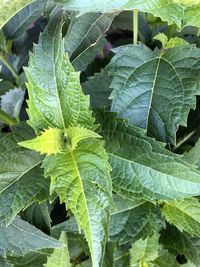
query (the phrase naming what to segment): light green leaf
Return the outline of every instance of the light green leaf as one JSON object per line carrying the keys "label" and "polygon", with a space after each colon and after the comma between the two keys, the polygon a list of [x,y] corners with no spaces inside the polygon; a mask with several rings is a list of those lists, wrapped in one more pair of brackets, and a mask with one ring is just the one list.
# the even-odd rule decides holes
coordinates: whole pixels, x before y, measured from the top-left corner
{"label": "light green leaf", "polygon": [[184,17],[184,21],[183,23],[184,27],[189,26],[193,26],[200,27],[200,19],[199,15],[200,9],[200,2],[199,5],[186,8]]}
{"label": "light green leaf", "polygon": [[18,118],[21,108],[22,105],[24,100],[24,96],[25,92],[22,89],[18,88],[14,88],[16,89],[12,89],[2,96],[1,97],[1,109],[8,114],[13,118]]}
{"label": "light green leaf", "polygon": [[111,198],[111,191],[110,166],[108,162],[108,156],[104,148],[104,142],[96,139],[99,135],[95,134],[91,129],[96,128],[92,114],[89,108],[89,98],[84,95],[81,89],[79,78],[79,73],[75,72],[64,52],[63,43],[61,37],[62,23],[61,14],[57,13],[49,23],[45,31],[40,38],[39,43],[35,48],[30,60],[29,66],[26,70],[28,80],[29,102],[29,108],[28,112],[30,117],[29,124],[38,131],[45,129],[49,126],[64,131],[64,141],[69,145],[55,155],[46,156],[43,165],[46,177],[51,176],[51,185],[50,189],[51,193],[55,192],[59,197],[61,202],[65,202],[67,209],[71,209],[77,220],[80,230],[83,230],[89,245],[92,261],[94,266],[99,266],[102,260],[105,246],[108,235],[108,228]]}
{"label": "light green leaf", "polygon": [[120,117],[129,119],[130,124],[146,129],[148,134],[156,138],[161,141],[174,144],[176,140],[176,132],[180,124],[186,126],[188,114],[191,108],[194,109],[196,105],[196,95],[200,94],[199,82],[200,72],[199,64],[200,50],[192,45],[186,45],[160,51],[156,49],[152,51],[144,45],[132,46],[134,45],[127,45],[113,49],[115,55],[108,67],[113,78],[111,86],[114,89],[110,97],[112,100],[112,106],[111,110],[118,112]]}
{"label": "light green leaf", "polygon": [[160,239],[160,242],[173,251],[174,251],[180,255],[184,255],[190,261],[198,266],[200,265],[200,239],[198,238],[191,237],[187,234],[185,232],[181,232],[176,229],[176,228],[172,226],[168,226],[166,231],[164,231]]}
{"label": "light green leaf", "polygon": [[27,207],[36,201],[42,201],[48,197],[49,185],[49,179],[44,179],[42,170],[40,167],[42,160],[41,156],[37,153],[33,151],[27,150],[23,148],[18,146],[16,140],[12,134],[8,134],[0,139],[0,206],[0,221],[3,221],[7,224],[11,222],[18,212]]}
{"label": "light green leaf", "polygon": [[167,49],[171,48],[185,45],[189,45],[189,43],[183,39],[178,37],[174,37],[169,39],[168,38],[164,33],[160,33],[153,37],[155,38],[152,39],[160,41],[162,43],[162,47],[165,49]]}
{"label": "light green leaf", "polygon": [[190,196],[200,195],[200,172],[193,166],[184,161],[181,156],[173,153],[164,148],[164,144],[158,142],[153,139],[146,136],[144,130],[136,127],[128,126],[125,121],[116,118],[116,113],[101,113],[97,114],[99,123],[103,124],[101,132],[106,142],[106,149],[109,156],[112,169],[111,175],[113,184],[113,188],[117,193],[125,198],[131,199],[136,196],[152,200],[155,199],[167,199],[182,198]]}
{"label": "light green leaf", "polygon": [[64,132],[56,128],[50,128],[43,131],[42,134],[33,139],[17,143],[21,146],[30,149],[34,150],[41,153],[41,154],[45,154],[44,153],[48,155],[60,153],[64,150],[65,146],[64,141]]}
{"label": "light green leaf", "polygon": [[89,245],[94,266],[99,266],[99,262],[101,262],[105,244],[108,235],[109,205],[110,205],[111,183],[109,177],[110,166],[107,162],[108,157],[103,147],[103,142],[93,138],[81,141],[74,150],[70,150],[58,155],[46,157],[43,166],[45,169],[45,176],[51,175],[51,192],[56,192],[60,198],[60,201],[66,203],[66,207],[71,209],[76,218],[80,230],[84,230],[85,235]]}
{"label": "light green leaf", "polygon": [[0,29],[6,24],[11,17],[13,17],[13,16],[27,5],[34,1],[32,0],[0,0],[0,8],[1,6],[0,13]]}
{"label": "light green leaf", "polygon": [[44,264],[44,267],[71,267],[71,265],[69,255],[67,239],[67,236],[65,232],[62,232],[59,241],[64,244],[66,245],[61,248],[55,249],[54,250],[50,257],[48,257],[47,262],[48,263]]}
{"label": "light green leaf", "polygon": [[163,222],[161,214],[158,208],[154,205],[150,203],[140,199],[136,199],[133,201],[126,200],[118,197],[114,199],[117,207],[117,210],[111,214],[110,228],[109,232],[110,240],[114,242],[118,241],[120,243],[124,243],[137,240],[141,238],[145,238],[148,236],[150,236],[161,229],[163,225]]}
{"label": "light green leaf", "polygon": [[143,262],[147,262],[147,266],[148,266],[148,262],[152,262],[153,261],[158,257],[159,244],[158,242],[159,236],[160,235],[156,234],[151,237],[147,237],[146,239],[140,239],[134,243],[133,243],[132,247],[130,251],[131,259],[131,266],[132,266],[136,263],[141,261]]}
{"label": "light green leaf", "polygon": [[79,73],[74,71],[73,67],[71,65],[67,55],[65,54],[61,31],[62,29],[62,15],[59,11],[52,19],[49,23],[44,32],[40,37],[38,45],[35,45],[33,53],[30,55],[29,66],[25,70],[28,80],[28,84],[27,84],[29,95],[28,105],[29,124],[37,131],[50,127],[54,128],[56,127],[63,130],[68,127],[77,125],[89,128],[92,128],[94,120],[91,112],[89,109],[89,97],[85,96],[82,92],[79,79]]}
{"label": "light green leaf", "polygon": [[16,217],[14,221],[7,227],[1,225],[0,228],[0,237],[1,235],[0,244],[0,254],[3,256],[7,255],[16,256],[21,256],[28,252],[35,251],[45,248],[61,248],[63,245],[55,239],[45,234],[44,233],[33,226],[22,220],[18,217]]}
{"label": "light green leaf", "polygon": [[[65,38],[65,48],[69,55],[72,63],[76,70],[84,70],[90,62],[95,57],[96,53],[91,53],[91,48],[99,44],[103,46],[101,40],[105,33],[109,28],[116,14],[88,13],[76,18],[76,13],[75,12],[71,17],[71,22],[69,26],[67,34]],[[97,52],[96,49],[93,49],[94,52]]]}
{"label": "light green leaf", "polygon": [[200,204],[197,199],[192,198],[194,199],[177,200],[171,201],[165,203],[162,209],[162,211],[167,220],[170,224],[174,224],[180,231],[185,231],[189,233],[193,236],[197,236],[200,237]]}
{"label": "light green leaf", "polygon": [[100,73],[96,73],[93,77],[89,77],[89,79],[81,85],[85,94],[89,94],[90,96],[90,100],[91,106],[92,108],[109,107],[111,104],[111,100],[109,100],[109,95],[111,94],[111,90],[110,86],[112,79],[108,74],[106,70],[104,69],[102,69]]}
{"label": "light green leaf", "polygon": [[104,0],[103,2],[100,0],[96,0],[92,2],[89,0],[57,0],[56,2],[63,4],[65,9],[79,11],[81,14],[91,12],[100,12],[107,13],[119,11],[139,9],[137,10],[144,12],[148,12],[152,14],[157,17],[160,17],[163,21],[167,21],[170,24],[176,24],[181,28],[181,22],[184,12],[184,7],[180,5],[175,4],[170,0],[157,0],[153,1],[131,0],[115,0],[111,2],[110,0]]}

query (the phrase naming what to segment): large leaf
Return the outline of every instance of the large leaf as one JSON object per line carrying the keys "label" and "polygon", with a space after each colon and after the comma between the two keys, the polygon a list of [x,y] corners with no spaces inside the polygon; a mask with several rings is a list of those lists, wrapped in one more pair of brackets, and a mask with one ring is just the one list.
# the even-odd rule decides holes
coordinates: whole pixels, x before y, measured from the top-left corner
{"label": "large leaf", "polygon": [[171,226],[169,226],[168,228],[167,226],[167,231],[164,231],[162,236],[161,237],[160,241],[168,248],[174,251],[180,255],[183,255],[189,260],[198,266],[200,265],[200,239],[191,237],[188,234],[179,232],[175,227]]}
{"label": "large leaf", "polygon": [[200,72],[199,60],[200,56],[200,49],[188,45],[176,47],[159,51],[157,49],[152,51],[144,45],[133,46],[132,44],[114,49],[115,55],[109,66],[111,75],[113,75],[113,80],[111,86],[114,89],[111,95],[112,103],[112,111],[118,111],[120,117],[129,119],[130,124],[146,129],[148,134],[162,141],[174,144],[176,139],[176,132],[180,124],[186,126],[187,118],[190,109],[195,108],[196,102],[196,95],[200,94],[199,82]]}
{"label": "large leaf", "polygon": [[18,12],[22,9],[27,5],[34,1],[32,0],[0,0],[0,5],[1,9],[0,10],[0,30],[6,23],[6,22]]}
{"label": "large leaf", "polygon": [[28,105],[29,124],[36,130],[47,129],[48,127],[64,129],[72,125],[79,125],[83,126],[87,125],[88,129],[92,127],[94,120],[89,109],[89,97],[84,96],[80,86],[79,73],[74,71],[64,50],[64,46],[62,40],[62,36],[61,32],[62,28],[62,15],[60,12],[52,18],[45,31],[40,37],[39,42],[34,48],[33,54],[30,54],[29,67],[25,69],[28,80],[28,86],[27,84],[29,95]]}
{"label": "large leaf", "polygon": [[44,179],[42,169],[39,167],[42,161],[42,157],[37,153],[23,148],[18,146],[16,140],[12,134],[8,134],[0,139],[0,183],[0,220],[8,223],[15,217],[18,212],[27,207],[36,201],[41,201],[48,197],[49,183],[48,179]]}
{"label": "large leaf", "polygon": [[116,197],[115,199],[115,203],[117,207],[117,210],[111,214],[110,228],[109,233],[111,241],[117,241],[120,243],[125,243],[131,241],[135,241],[141,238],[145,238],[148,236],[150,236],[161,229],[163,225],[162,217],[158,207],[148,202],[146,202],[140,199],[135,199],[135,201],[131,201]]}
{"label": "large leaf", "polygon": [[[71,22],[69,26],[67,34],[65,38],[65,48],[69,55],[70,59],[76,70],[83,70],[87,67],[88,61],[88,57],[90,58],[91,54],[91,47],[96,45],[103,36],[110,26],[112,21],[116,14],[88,13],[77,18],[75,13],[71,18]],[[84,59],[84,63],[81,59],[85,53],[87,55]],[[80,59],[83,62],[80,66]],[[95,56],[95,52],[94,54],[93,58]]]}
{"label": "large leaf", "polygon": [[96,0],[92,2],[92,4],[90,0],[57,0],[57,2],[62,3],[67,10],[72,10],[79,11],[81,14],[89,12],[99,12],[108,13],[112,12],[137,9],[143,12],[148,12],[154,15],[154,16],[161,17],[162,20],[166,21],[170,24],[176,23],[181,28],[181,21],[184,14],[184,10],[183,6],[173,3],[173,1],[167,0],[144,1],[140,0],[115,0],[111,2],[110,0],[104,0],[103,2],[100,0]]}
{"label": "large leaf", "polygon": [[71,265],[69,255],[67,239],[67,236],[65,232],[62,232],[59,241],[64,244],[66,245],[62,248],[54,249],[54,250],[50,257],[48,257],[47,262],[48,263],[44,264],[44,267],[71,267]]}
{"label": "large leaf", "polygon": [[55,192],[59,195],[61,202],[64,201],[74,214],[77,220],[80,229],[83,229],[90,248],[92,258],[94,266],[98,266],[103,254],[105,244],[108,233],[107,234],[109,215],[109,195],[111,191],[111,187],[109,177],[109,170],[110,168],[107,162],[107,155],[102,145],[102,141],[93,138],[81,141],[74,150],[59,154],[55,156],[50,156],[46,158],[43,164],[46,176],[51,175],[51,191]]}
{"label": "large leaf", "polygon": [[171,201],[165,203],[162,209],[162,211],[168,222],[175,225],[180,231],[185,231],[189,233],[193,236],[197,236],[200,237],[200,204],[197,199],[187,199],[178,201],[177,200]]}
{"label": "large leaf", "polygon": [[65,53],[61,35],[62,25],[62,17],[60,11],[50,21],[45,31],[40,38],[39,43],[35,48],[30,60],[29,66],[26,70],[28,80],[29,102],[28,101],[29,108],[28,112],[30,117],[29,124],[38,131],[43,130],[50,126],[46,133],[53,129],[56,131],[62,131],[64,135],[54,135],[55,138],[51,139],[50,147],[56,148],[55,142],[59,138],[62,145],[62,150],[58,149],[55,154],[52,149],[50,154],[45,150],[45,144],[40,142],[44,132],[34,140],[24,142],[21,144],[30,148],[39,150],[43,153],[48,153],[43,163],[45,171],[45,176],[51,176],[51,193],[56,192],[59,197],[61,202],[65,202],[67,208],[71,209],[75,216],[79,225],[79,229],[84,231],[91,253],[92,261],[94,266],[100,266],[103,257],[105,244],[107,240],[111,193],[110,166],[108,163],[108,156],[104,148],[104,142],[97,139],[101,137],[90,130],[95,127],[91,111],[89,109],[89,98],[84,95],[80,86],[79,73],[75,72]]}
{"label": "large leaf", "polygon": [[135,196],[141,196],[148,199],[166,199],[181,198],[200,194],[200,172],[193,166],[184,161],[181,156],[175,154],[165,149],[163,144],[158,142],[153,139],[146,136],[144,130],[136,127],[130,126],[129,127],[125,121],[116,118],[116,114],[110,113],[99,113],[99,121],[102,125],[102,133],[106,143],[106,148],[110,158],[110,163],[112,167],[111,175],[113,184],[113,189],[125,198],[131,198]]}
{"label": "large leaf", "polygon": [[45,248],[61,248],[63,245],[55,239],[45,234],[44,233],[33,226],[22,220],[18,217],[16,217],[14,221],[7,227],[1,225],[0,228],[0,237],[1,235],[0,244],[0,254],[3,256],[7,255],[20,256],[32,251],[36,251]]}

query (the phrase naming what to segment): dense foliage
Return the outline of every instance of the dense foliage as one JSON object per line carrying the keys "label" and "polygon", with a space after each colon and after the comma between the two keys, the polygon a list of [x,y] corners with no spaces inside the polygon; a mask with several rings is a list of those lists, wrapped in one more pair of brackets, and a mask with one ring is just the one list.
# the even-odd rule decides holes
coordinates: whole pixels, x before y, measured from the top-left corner
{"label": "dense foliage", "polygon": [[200,0],[153,0],[149,1],[133,0],[38,0],[34,1],[18,0],[0,0],[0,165],[0,266],[5,267],[147,267],[200,267],[200,138],[200,68]]}

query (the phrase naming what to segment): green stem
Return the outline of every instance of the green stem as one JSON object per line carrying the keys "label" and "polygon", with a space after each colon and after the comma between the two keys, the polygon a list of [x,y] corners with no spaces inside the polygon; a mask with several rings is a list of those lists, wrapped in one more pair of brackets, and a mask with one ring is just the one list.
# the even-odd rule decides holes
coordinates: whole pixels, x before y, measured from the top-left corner
{"label": "green stem", "polygon": [[17,72],[10,63],[5,56],[0,53],[0,61],[2,61],[2,62],[10,71],[15,79],[18,80],[19,76]]}
{"label": "green stem", "polygon": [[16,123],[16,120],[11,117],[5,112],[2,110],[0,110],[0,120],[1,120],[5,123],[10,126]]}
{"label": "green stem", "polygon": [[133,13],[133,44],[136,45],[137,45],[138,41],[138,10],[134,10]]}
{"label": "green stem", "polygon": [[180,140],[172,150],[174,152],[175,151],[183,144],[189,139],[196,133],[196,130],[193,131],[185,136],[182,140]]}

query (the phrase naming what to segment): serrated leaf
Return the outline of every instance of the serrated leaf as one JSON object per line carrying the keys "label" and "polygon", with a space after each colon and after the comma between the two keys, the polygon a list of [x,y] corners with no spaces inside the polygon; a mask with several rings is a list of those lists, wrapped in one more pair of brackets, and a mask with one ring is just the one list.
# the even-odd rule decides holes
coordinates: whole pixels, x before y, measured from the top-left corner
{"label": "serrated leaf", "polygon": [[22,89],[18,88],[14,88],[16,89],[12,89],[5,94],[1,96],[1,109],[8,114],[13,118],[18,118],[21,108],[22,105],[24,100],[24,96],[25,92]]}
{"label": "serrated leaf", "polygon": [[104,148],[104,142],[95,139],[100,136],[90,130],[96,128],[92,114],[89,108],[89,98],[84,95],[81,89],[79,78],[79,74],[75,72],[64,52],[63,42],[61,37],[62,23],[62,18],[59,11],[50,21],[45,31],[40,38],[39,43],[35,48],[30,60],[29,66],[26,70],[28,80],[29,100],[29,108],[28,112],[30,117],[29,124],[37,131],[45,129],[50,125],[53,128],[57,128],[63,131],[66,138],[66,143],[71,145],[56,155],[51,155],[46,157],[43,163],[45,171],[45,176],[51,176],[51,184],[50,191],[57,193],[61,202],[66,202],[66,207],[72,211],[76,218],[80,229],[84,231],[90,249],[92,261],[94,266],[99,266],[102,260],[107,237],[111,198],[111,193],[110,166],[108,163],[108,156]]}
{"label": "serrated leaf", "polygon": [[1,8],[0,13],[0,30],[6,23],[6,22],[18,12],[22,9],[27,5],[34,1],[32,0],[0,0],[0,4]]}
{"label": "serrated leaf", "polygon": [[113,49],[116,54],[108,67],[113,78],[111,86],[113,90],[110,97],[112,100],[112,106],[111,110],[118,112],[120,117],[129,119],[130,124],[146,129],[148,134],[156,138],[161,141],[174,144],[176,140],[175,135],[179,125],[186,125],[188,114],[191,108],[194,109],[196,105],[196,95],[200,94],[199,84],[200,70],[199,63],[200,53],[200,49],[188,45],[176,47],[162,51],[156,50],[152,51],[144,45],[132,46],[134,45],[128,45]]}
{"label": "serrated leaf", "polygon": [[90,96],[90,103],[92,108],[109,107],[111,104],[111,100],[109,100],[109,95],[110,95],[112,90],[111,90],[110,86],[112,79],[108,74],[106,70],[104,68],[100,73],[96,73],[93,77],[89,77],[89,79],[81,85],[85,94],[89,94]]}
{"label": "serrated leaf", "polygon": [[160,17],[163,21],[167,21],[170,24],[176,24],[181,27],[182,18],[184,14],[184,7],[176,4],[169,0],[144,1],[138,0],[115,0],[111,2],[110,0],[104,0],[103,2],[100,0],[96,0],[92,2],[92,4],[90,0],[57,0],[56,2],[62,3],[67,10],[72,10],[79,11],[81,14],[91,12],[99,12],[108,13],[112,12],[128,10],[132,10],[136,9],[143,12],[148,12],[152,14],[157,17]]}
{"label": "serrated leaf", "polygon": [[45,248],[61,248],[63,245],[55,239],[45,234],[44,233],[33,226],[22,220],[18,217],[16,217],[14,221],[7,227],[1,225],[0,230],[0,237],[1,235],[0,244],[0,254],[3,256],[7,255],[16,256],[21,256],[28,252],[35,251]]}
{"label": "serrated leaf", "polygon": [[152,200],[155,199],[166,199],[183,198],[200,194],[200,172],[193,166],[184,161],[182,157],[169,151],[164,148],[164,144],[158,142],[153,139],[146,136],[144,130],[136,127],[130,126],[123,120],[117,119],[115,114],[107,112],[109,113],[101,113],[97,114],[99,123],[103,124],[101,132],[106,142],[106,149],[110,159],[110,163],[112,167],[111,178],[112,176],[113,190],[125,198],[131,199],[134,197],[141,197]]}
{"label": "serrated leaf", "polygon": [[35,1],[21,10],[13,17],[7,22],[3,29],[3,30],[8,38],[11,39],[15,39],[17,38],[26,31],[31,24],[33,23],[41,16],[45,6],[45,0],[35,0]]}
{"label": "serrated leaf", "polygon": [[161,214],[158,208],[154,205],[150,203],[140,199],[135,199],[135,201],[131,201],[127,200],[117,197],[117,200],[115,197],[115,203],[117,206],[117,211],[113,212],[111,215],[110,227],[109,232],[110,240],[113,242],[118,242],[121,244],[126,243],[130,241],[135,241],[141,238],[145,238],[148,236],[150,236],[161,229],[163,225],[163,222]]}
{"label": "serrated leaf", "polygon": [[94,266],[99,266],[102,257],[107,236],[107,232],[109,216],[109,211],[111,188],[109,177],[110,166],[107,162],[107,155],[103,147],[103,142],[93,138],[86,140],[82,140],[73,151],[69,150],[64,153],[47,157],[43,163],[43,167],[45,168],[45,176],[51,175],[51,192],[56,192],[59,196],[61,202],[65,202],[67,207],[71,209],[77,220],[80,229],[83,229],[87,240],[88,241]]}
{"label": "serrated leaf", "polygon": [[63,138],[64,136],[64,132],[56,128],[48,128],[50,129],[45,129],[43,133],[42,131],[42,134],[33,139],[17,143],[19,145],[26,148],[34,150],[41,153],[42,154],[46,154],[48,155],[60,153],[63,151],[64,147],[64,142]]}
{"label": "serrated leaf", "polygon": [[40,37],[39,42],[34,48],[33,52],[30,56],[29,67],[25,69],[26,75],[28,79],[28,84],[27,84],[29,95],[28,106],[29,124],[37,131],[50,127],[55,128],[64,129],[70,126],[78,125],[92,129],[94,120],[89,109],[89,97],[85,96],[82,92],[79,79],[79,73],[75,72],[64,50],[64,46],[61,33],[62,27],[62,15],[59,11],[52,19],[49,23],[44,32]]}
{"label": "serrated leaf", "polygon": [[176,252],[180,255],[183,255],[189,260],[198,266],[200,265],[200,239],[198,238],[191,237],[187,234],[185,232],[181,232],[176,229],[176,228],[172,226],[168,226],[166,231],[163,231],[163,234],[161,235],[160,242],[166,247]]}
{"label": "serrated leaf", "polygon": [[36,201],[42,201],[48,197],[49,185],[49,179],[44,179],[42,170],[40,167],[42,160],[41,156],[35,152],[28,150],[18,146],[16,141],[12,134],[8,134],[0,139],[0,205],[0,221],[3,221],[7,224],[11,222],[18,212],[27,207]]}
{"label": "serrated leaf", "polygon": [[192,198],[194,199],[177,200],[166,202],[162,208],[162,212],[169,223],[174,225],[181,231],[185,231],[194,236],[200,237],[200,204],[197,199]]}
{"label": "serrated leaf", "polygon": [[[65,48],[69,55],[72,63],[76,70],[82,70],[82,71],[86,68],[90,61],[92,55],[92,60],[95,56],[97,51],[94,48],[94,53],[91,53],[91,48],[99,44],[103,47],[101,39],[103,38],[104,34],[109,28],[116,14],[88,13],[81,16],[77,18],[75,12],[71,16],[71,20],[65,40]],[[85,60],[80,59],[84,57]]]}
{"label": "serrated leaf", "polygon": [[148,267],[148,262],[152,262],[153,261],[158,257],[159,244],[158,242],[159,236],[160,235],[156,234],[151,237],[147,237],[146,239],[140,239],[133,243],[132,247],[130,251],[131,259],[131,265],[132,267],[135,263],[142,262],[146,262]]}
{"label": "serrated leaf", "polygon": [[53,253],[48,257],[47,262],[48,263],[44,264],[44,267],[70,267],[71,265],[69,255],[67,239],[67,236],[65,232],[62,232],[59,241],[64,244],[66,245],[62,248],[54,249]]}

